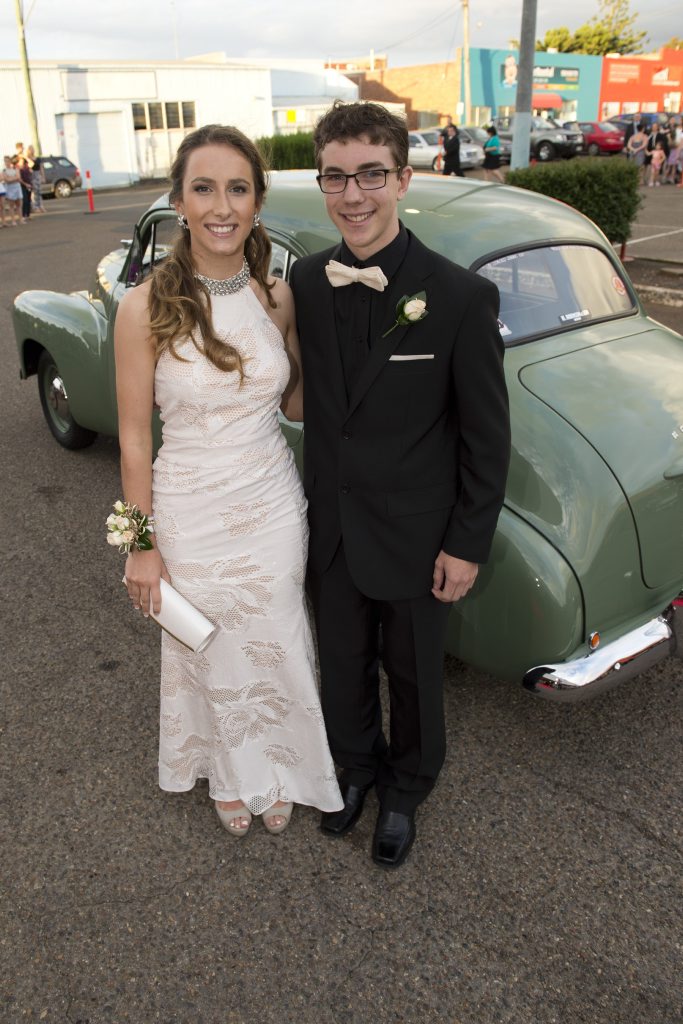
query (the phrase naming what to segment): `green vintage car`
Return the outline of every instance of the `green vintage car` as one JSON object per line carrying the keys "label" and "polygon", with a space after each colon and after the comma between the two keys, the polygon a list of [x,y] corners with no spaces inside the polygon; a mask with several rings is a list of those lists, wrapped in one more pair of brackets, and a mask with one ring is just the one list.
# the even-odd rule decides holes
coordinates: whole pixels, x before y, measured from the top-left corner
{"label": "green vintage car", "polygon": [[[474,592],[451,610],[448,648],[463,661],[499,677],[520,680],[531,692],[559,700],[576,700],[622,681],[683,648],[683,338],[647,318],[623,268],[602,233],[589,221],[565,205],[527,191],[475,181],[416,175],[402,206],[402,220],[429,246],[496,282],[501,292],[500,330],[506,345],[506,370],[512,410],[512,458],[506,496],[489,563],[482,568]],[[36,376],[47,423],[58,442],[71,449],[86,446],[98,433],[117,434],[112,329],[119,298],[165,256],[178,224],[165,196],[147,211],[136,226],[132,242],[101,260],[91,290],[65,295],[32,290],[18,296],[13,310],[22,377]],[[311,172],[274,172],[264,218],[273,242],[272,272],[286,278],[295,259],[338,241]],[[283,421],[283,427],[300,463],[303,427]]]}

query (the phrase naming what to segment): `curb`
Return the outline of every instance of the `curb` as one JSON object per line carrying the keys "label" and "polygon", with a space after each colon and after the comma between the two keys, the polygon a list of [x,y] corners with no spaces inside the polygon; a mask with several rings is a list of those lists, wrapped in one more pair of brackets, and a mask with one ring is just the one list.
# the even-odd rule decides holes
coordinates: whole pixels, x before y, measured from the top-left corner
{"label": "curb", "polygon": [[663,305],[680,308],[683,307],[683,292],[679,289],[672,289],[648,285],[644,285],[640,286],[634,283],[634,287],[641,300],[651,302],[655,304]]}

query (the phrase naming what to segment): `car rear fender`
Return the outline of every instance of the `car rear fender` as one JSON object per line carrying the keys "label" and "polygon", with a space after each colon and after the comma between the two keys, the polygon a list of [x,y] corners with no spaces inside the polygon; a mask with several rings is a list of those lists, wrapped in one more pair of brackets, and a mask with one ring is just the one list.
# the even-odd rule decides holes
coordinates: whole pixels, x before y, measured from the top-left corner
{"label": "car rear fender", "polygon": [[26,291],[17,296],[12,311],[14,329],[20,364],[20,376],[24,379],[35,374],[41,352],[46,349],[55,360],[67,394],[71,413],[79,425],[98,432],[115,434],[117,428],[109,328],[103,304],[89,298],[87,293],[78,292],[68,295],[46,291]]}
{"label": "car rear fender", "polygon": [[520,681],[530,665],[539,664],[551,656],[556,660],[564,660],[582,643],[584,635],[584,613],[581,589],[569,563],[553,545],[527,522],[508,507],[504,507],[501,513],[489,561],[481,567],[475,586],[467,597],[454,605],[449,619],[446,650],[462,660],[497,677]]}

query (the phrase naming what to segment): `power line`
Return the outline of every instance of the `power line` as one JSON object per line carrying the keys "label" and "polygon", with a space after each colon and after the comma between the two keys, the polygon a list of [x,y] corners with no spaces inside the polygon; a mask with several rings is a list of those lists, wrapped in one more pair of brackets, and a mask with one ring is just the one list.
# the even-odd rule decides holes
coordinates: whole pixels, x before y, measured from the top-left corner
{"label": "power line", "polygon": [[433,18],[431,21],[421,25],[413,33],[394,43],[376,48],[376,52],[384,52],[402,45],[406,42],[408,42],[420,35],[424,35],[425,31],[449,19],[453,16],[453,10],[451,4],[448,9]]}

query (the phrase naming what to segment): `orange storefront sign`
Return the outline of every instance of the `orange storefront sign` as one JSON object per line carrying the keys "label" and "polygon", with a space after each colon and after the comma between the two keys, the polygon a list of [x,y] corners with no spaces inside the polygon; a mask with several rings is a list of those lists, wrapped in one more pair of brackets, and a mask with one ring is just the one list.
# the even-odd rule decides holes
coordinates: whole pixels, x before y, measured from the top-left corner
{"label": "orange storefront sign", "polygon": [[614,107],[618,104],[620,110],[647,109],[677,112],[681,111],[681,93],[683,89],[683,55],[681,51],[663,50],[656,58],[618,57],[605,57],[603,61],[600,102],[601,110],[607,105],[614,113]]}

